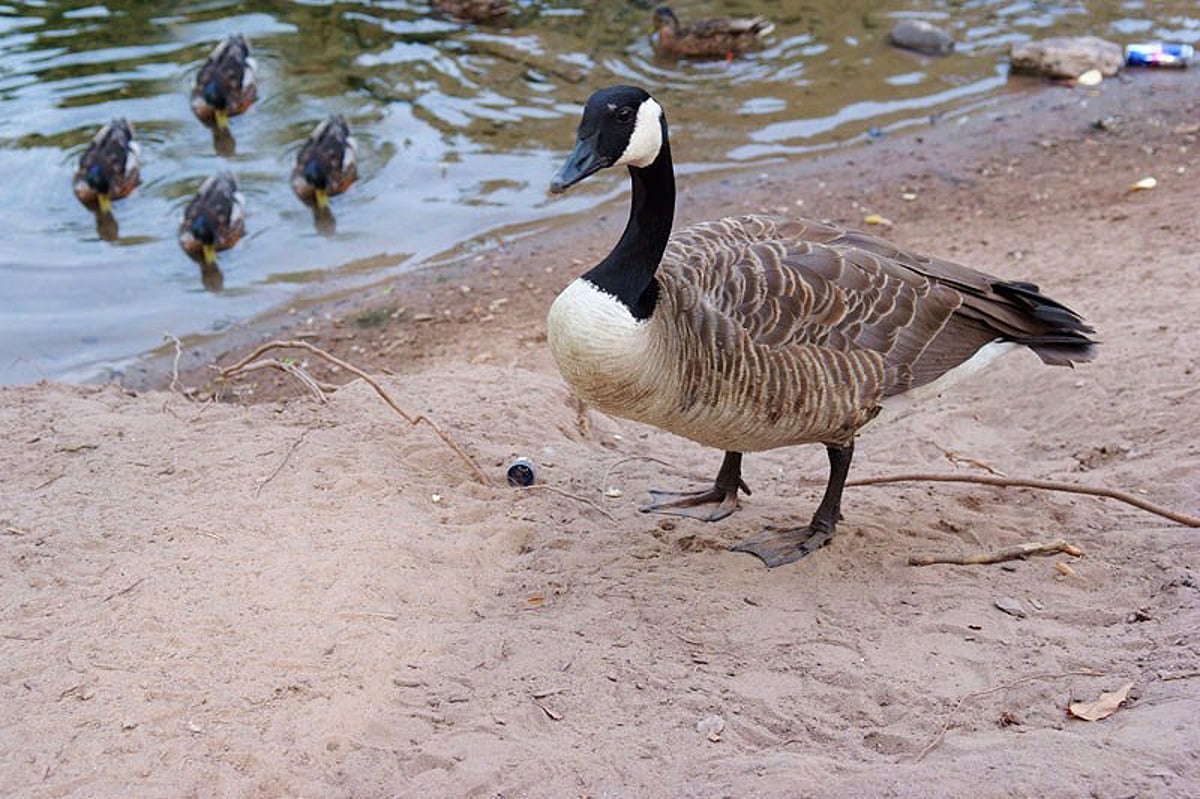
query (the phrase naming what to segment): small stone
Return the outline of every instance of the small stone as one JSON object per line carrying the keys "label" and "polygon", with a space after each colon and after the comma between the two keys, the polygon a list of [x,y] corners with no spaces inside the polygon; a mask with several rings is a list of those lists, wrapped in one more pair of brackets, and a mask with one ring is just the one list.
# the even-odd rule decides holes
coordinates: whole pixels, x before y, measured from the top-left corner
{"label": "small stone", "polygon": [[900,21],[889,33],[889,40],[893,45],[931,55],[944,55],[952,51],[955,45],[954,40],[949,34],[924,20],[909,19]]}
{"label": "small stone", "polygon": [[712,714],[702,719],[695,724],[695,730],[704,735],[711,741],[715,742],[720,740],[720,735],[725,727],[725,722],[722,716],[716,714]]}
{"label": "small stone", "polygon": [[1028,615],[1026,611],[1019,600],[1009,597],[1004,597],[994,601],[995,607],[1007,614],[1019,618],[1024,618]]}

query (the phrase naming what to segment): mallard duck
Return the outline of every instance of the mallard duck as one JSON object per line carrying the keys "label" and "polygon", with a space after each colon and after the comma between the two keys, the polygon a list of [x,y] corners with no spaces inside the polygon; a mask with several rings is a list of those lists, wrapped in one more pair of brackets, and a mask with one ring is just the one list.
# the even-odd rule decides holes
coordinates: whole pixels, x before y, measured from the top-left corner
{"label": "mallard duck", "polygon": [[187,207],[179,231],[179,244],[189,256],[206,267],[216,266],[216,252],[234,247],[244,233],[245,201],[232,174],[224,171],[207,178]]}
{"label": "mallard duck", "polygon": [[350,132],[347,122],[341,115],[335,114],[322,121],[315,127],[299,153],[292,173],[291,184],[294,191],[303,202],[318,209],[326,209],[330,197],[346,191],[357,178],[356,155],[356,143]]}
{"label": "mallard duck", "polygon": [[433,7],[440,12],[448,14],[458,19],[477,22],[490,20],[506,15],[510,9],[507,0],[434,0]]}
{"label": "mallard duck", "polygon": [[664,5],[654,9],[653,20],[652,45],[659,55],[673,57],[708,58],[730,58],[759,46],[761,40],[773,31],[774,25],[764,17],[758,16],[751,18],[712,18],[699,20],[683,27],[670,7]]}
{"label": "mallard duck", "polygon": [[206,125],[221,129],[227,128],[229,118],[245,112],[257,98],[256,71],[256,62],[250,55],[250,49],[242,34],[234,34],[220,42],[205,60],[197,75],[191,95],[191,107],[196,116]]}
{"label": "mallard duck", "polygon": [[726,453],[712,489],[686,495],[652,492],[653,503],[642,510],[679,514],[713,522],[738,508],[742,453],[810,443],[826,446],[831,471],[824,496],[809,524],[766,533],[737,545],[773,567],[802,557],[830,541],[840,516],[841,497],[858,433],[882,411],[942,390],[952,378],[977,369],[1005,350],[1029,348],[1047,364],[1068,366],[1093,359],[1095,346],[1081,317],[1028,282],[1007,281],[943,259],[911,253],[873,235],[807,220],[764,216],[729,217],[671,232],[676,193],[666,119],[658,103],[641,88],[618,86],[595,92],[585,106],[575,148],[550,185],[556,194],[606,167],[629,167],[633,208],[620,242],[600,263],[567,286],[551,305],[547,338],[557,366],[579,397],[602,412],[650,424]]}
{"label": "mallard duck", "polygon": [[82,156],[74,176],[74,192],[81,203],[90,209],[104,215],[111,214],[112,202],[128,196],[140,182],[140,147],[134,139],[134,130],[128,121],[123,118],[117,118],[105,125],[97,132],[89,146]]}

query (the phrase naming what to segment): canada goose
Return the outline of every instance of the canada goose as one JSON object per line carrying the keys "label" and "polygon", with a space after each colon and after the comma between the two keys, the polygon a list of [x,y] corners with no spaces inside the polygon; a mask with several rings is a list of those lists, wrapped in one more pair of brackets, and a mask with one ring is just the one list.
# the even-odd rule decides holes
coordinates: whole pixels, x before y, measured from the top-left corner
{"label": "canada goose", "polygon": [[730,217],[689,227],[671,235],[675,188],[665,117],[658,103],[640,88],[618,86],[595,92],[584,107],[575,148],[550,185],[556,194],[605,167],[628,166],[632,187],[632,208],[623,236],[606,258],[566,287],[548,311],[548,341],[559,369],[578,396],[601,411],[650,424],[726,452],[712,489],[683,495],[652,492],[653,504],[642,509],[716,521],[738,507],[742,452],[817,442],[826,445],[831,470],[823,499],[809,525],[788,530],[772,530],[735,546],[776,566],[802,557],[830,541],[840,516],[840,503],[857,433],[886,406],[944,387],[950,372],[973,369],[1003,350],[1026,345],[1046,363],[1067,366],[1093,358],[1092,331],[1075,312],[1041,294],[1032,283],[1004,281],[951,262],[907,252],[875,236],[816,222],[765,216]]}
{"label": "canada goose", "polygon": [[357,178],[356,157],[356,143],[350,132],[347,122],[341,115],[335,114],[328,117],[316,126],[299,152],[292,174],[291,183],[293,190],[302,201],[318,210],[327,208],[330,197],[346,191]]}
{"label": "canada goose", "polygon": [[477,22],[491,20],[506,15],[510,9],[507,0],[434,0],[433,7],[440,12],[448,14],[458,19]]}
{"label": "canada goose", "polygon": [[244,113],[257,98],[256,62],[250,55],[250,49],[242,34],[234,34],[219,43],[205,60],[198,73],[191,94],[191,107],[196,116],[205,124],[219,131],[227,130],[229,118]]}
{"label": "canada goose", "polygon": [[758,46],[761,40],[773,31],[774,25],[761,15],[751,18],[712,18],[698,20],[683,27],[670,7],[664,5],[656,8],[653,14],[653,32],[651,38],[652,45],[659,55],[673,57],[710,58],[722,58],[731,59],[735,55],[743,53]]}
{"label": "canada goose", "polygon": [[216,268],[216,251],[229,249],[237,243],[244,233],[245,201],[232,174],[225,170],[206,179],[185,210],[184,217],[179,229],[179,242],[183,250],[206,269]]}
{"label": "canada goose", "polygon": [[97,213],[106,215],[111,213],[113,201],[121,199],[130,194],[140,182],[139,146],[134,139],[134,130],[127,120],[120,118],[111,121],[99,130],[82,156],[75,174],[73,187],[75,195],[84,206]]}

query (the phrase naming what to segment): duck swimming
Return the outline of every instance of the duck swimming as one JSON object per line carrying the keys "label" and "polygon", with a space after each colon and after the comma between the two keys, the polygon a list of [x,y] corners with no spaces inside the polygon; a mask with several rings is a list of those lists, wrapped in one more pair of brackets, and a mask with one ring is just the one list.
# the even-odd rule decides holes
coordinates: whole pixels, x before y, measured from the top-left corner
{"label": "duck swimming", "polygon": [[653,30],[651,42],[657,54],[665,57],[718,58],[732,59],[736,55],[744,53],[759,46],[762,40],[774,30],[774,25],[764,17],[758,16],[751,18],[711,18],[698,20],[683,27],[670,7],[663,5],[655,9],[653,16]]}
{"label": "duck swimming", "polygon": [[103,126],[96,134],[81,158],[74,176],[73,190],[76,196],[83,205],[96,213],[106,215],[112,212],[112,203],[129,195],[140,183],[140,147],[134,139],[134,129],[125,118],[117,118]]}
{"label": "duck swimming", "polygon": [[462,20],[478,22],[496,19],[507,14],[509,10],[508,0],[434,0],[433,5],[436,10]]}
{"label": "duck swimming", "polygon": [[198,73],[191,94],[191,107],[196,116],[205,124],[217,130],[228,129],[229,118],[245,112],[257,98],[256,62],[250,55],[249,45],[241,34],[234,34],[219,43],[205,60]]}
{"label": "duck swimming", "polygon": [[244,233],[245,201],[231,172],[223,171],[206,179],[187,207],[179,231],[179,244],[185,252],[204,267],[213,268],[217,264],[216,252],[234,247]]}
{"label": "duck swimming", "polygon": [[293,190],[302,201],[319,211],[328,207],[330,197],[343,193],[353,184],[357,177],[356,155],[357,147],[345,118],[337,113],[325,119],[316,126],[301,149],[292,172],[291,183]]}
{"label": "duck swimming", "polygon": [[727,217],[672,232],[675,186],[666,118],[660,105],[640,87],[616,86],[593,93],[584,109],[574,149],[550,186],[557,194],[604,168],[627,167],[633,189],[629,221],[617,245],[601,262],[568,285],[550,306],[547,334],[551,352],[563,376],[580,398],[602,412],[650,424],[726,453],[712,488],[688,493],[650,492],[654,503],[642,509],[715,521],[736,511],[739,491],[749,492],[741,476],[742,453],[810,443],[825,445],[831,467],[824,497],[809,523],[766,532],[733,547],[759,556],[771,568],[801,558],[829,542],[840,518],[842,494],[858,433],[883,412],[939,392],[953,379],[980,368],[1005,351],[1028,348],[1046,364],[1068,366],[1094,358],[1093,330],[1077,314],[1027,282],[1004,280],[943,259],[909,252],[873,235],[808,220],[768,216]]}

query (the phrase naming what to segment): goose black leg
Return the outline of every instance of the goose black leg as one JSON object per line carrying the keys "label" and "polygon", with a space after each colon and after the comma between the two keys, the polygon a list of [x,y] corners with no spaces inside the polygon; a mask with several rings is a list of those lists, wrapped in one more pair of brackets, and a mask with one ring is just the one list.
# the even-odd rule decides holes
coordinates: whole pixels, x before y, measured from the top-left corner
{"label": "goose black leg", "polygon": [[734,551],[750,553],[758,557],[770,568],[793,562],[810,554],[830,541],[840,518],[840,506],[843,490],[853,455],[853,443],[844,448],[826,447],[830,465],[829,478],[823,498],[810,523],[804,527],[784,529],[780,528],[769,528],[762,533],[730,548]]}
{"label": "goose black leg", "polygon": [[651,489],[650,493],[653,503],[640,508],[641,512],[683,516],[709,522],[725,518],[738,509],[738,493],[739,489],[750,495],[751,491],[740,476],[742,453],[727,451],[713,487],[706,490],[690,492],[668,492]]}

